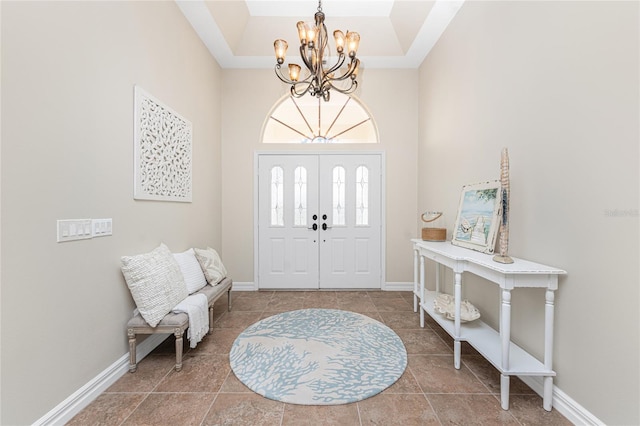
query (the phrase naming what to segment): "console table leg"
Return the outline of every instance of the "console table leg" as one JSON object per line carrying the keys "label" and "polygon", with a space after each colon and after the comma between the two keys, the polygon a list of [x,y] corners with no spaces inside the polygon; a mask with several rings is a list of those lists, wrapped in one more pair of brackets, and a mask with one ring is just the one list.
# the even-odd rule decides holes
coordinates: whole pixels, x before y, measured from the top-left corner
{"label": "console table leg", "polygon": [[553,376],[548,376],[544,378],[543,402],[543,408],[547,411],[552,411],[553,387]]}
{"label": "console table leg", "polygon": [[418,262],[419,251],[414,249],[414,283],[413,290],[414,312],[418,312],[418,285],[419,281]]}
{"label": "console table leg", "polygon": [[455,340],[454,343],[454,366],[456,369],[460,369],[461,363],[461,343],[459,340]]}
{"label": "console table leg", "polygon": [[[425,280],[425,260],[423,256],[418,256],[420,257],[419,264],[420,286],[420,303],[423,304],[424,302]],[[420,307],[420,326],[424,329],[424,320],[425,320],[424,316],[425,312],[424,313],[424,308]]]}
{"label": "console table leg", "polygon": [[503,410],[509,410],[509,403],[510,381],[510,376],[501,373],[501,406]]}
{"label": "console table leg", "polygon": [[461,294],[461,290],[462,272],[455,272],[454,294],[455,306],[454,333],[454,366],[456,369],[460,369],[461,359],[461,344],[459,340],[460,336],[460,316]]}
{"label": "console table leg", "polygon": [[502,351],[502,361],[501,363],[503,371],[509,370],[510,340],[510,328],[511,306],[511,294],[510,290],[503,290],[501,293],[502,299],[501,304],[500,327],[500,331]]}
{"label": "console table leg", "polygon": [[[553,290],[548,289],[545,294],[545,345],[544,362],[546,370],[552,370],[553,352],[553,337],[554,315],[554,306],[555,294]],[[546,411],[551,411],[552,407],[553,381],[553,376],[546,376],[544,380],[543,407]]]}

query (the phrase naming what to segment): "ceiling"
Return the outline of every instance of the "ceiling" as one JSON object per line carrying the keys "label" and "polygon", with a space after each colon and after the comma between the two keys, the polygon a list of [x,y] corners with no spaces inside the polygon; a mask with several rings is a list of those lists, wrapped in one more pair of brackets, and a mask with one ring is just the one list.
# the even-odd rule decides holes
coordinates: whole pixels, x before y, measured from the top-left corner
{"label": "ceiling", "polygon": [[[336,29],[359,32],[361,39],[358,53],[362,68],[418,68],[462,5],[465,0],[323,0],[322,6],[329,35]],[[271,68],[275,66],[273,40],[280,38],[287,40],[289,44],[288,54],[294,62],[299,44],[296,28],[296,21],[312,21],[318,6],[318,1],[298,0],[176,0],[177,4],[206,46],[222,68]]]}

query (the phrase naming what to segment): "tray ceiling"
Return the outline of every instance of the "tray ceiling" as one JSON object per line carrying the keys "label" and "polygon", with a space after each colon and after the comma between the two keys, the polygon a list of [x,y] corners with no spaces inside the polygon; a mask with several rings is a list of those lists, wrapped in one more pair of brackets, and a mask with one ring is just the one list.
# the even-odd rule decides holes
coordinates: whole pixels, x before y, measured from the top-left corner
{"label": "tray ceiling", "polygon": [[[297,21],[312,21],[318,6],[318,1],[296,0],[283,1],[265,0],[175,0],[178,6],[221,67],[226,68],[272,68],[275,64],[273,41],[279,37],[289,42],[288,58],[298,57]],[[418,68],[465,0],[438,0],[434,1],[414,0],[323,0],[322,7],[326,17],[325,22],[330,35],[335,29],[357,31],[362,36],[358,54],[364,68]]]}

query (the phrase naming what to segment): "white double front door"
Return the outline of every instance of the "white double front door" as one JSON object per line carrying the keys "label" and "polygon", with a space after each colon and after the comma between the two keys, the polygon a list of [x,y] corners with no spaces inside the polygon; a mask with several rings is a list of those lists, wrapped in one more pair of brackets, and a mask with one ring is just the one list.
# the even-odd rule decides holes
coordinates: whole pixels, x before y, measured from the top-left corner
{"label": "white double front door", "polygon": [[259,154],[258,160],[258,286],[262,289],[319,289],[382,288],[382,257],[381,154],[352,154],[285,155]]}

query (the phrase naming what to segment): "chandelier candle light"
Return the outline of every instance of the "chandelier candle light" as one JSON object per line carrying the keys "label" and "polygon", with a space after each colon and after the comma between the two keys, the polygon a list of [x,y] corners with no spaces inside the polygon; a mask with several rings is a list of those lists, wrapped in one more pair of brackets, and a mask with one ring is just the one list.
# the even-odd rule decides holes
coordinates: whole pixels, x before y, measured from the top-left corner
{"label": "chandelier candle light", "polygon": [[[295,97],[301,97],[307,93],[311,95],[329,101],[331,88],[347,95],[356,90],[358,84],[356,80],[360,63],[356,56],[360,38],[357,32],[347,31],[346,35],[338,29],[333,33],[338,57],[336,63],[328,69],[325,69],[325,65],[331,53],[328,41],[327,29],[324,23],[325,16],[322,10],[322,1],[320,0],[314,22],[308,22],[298,21],[297,26],[300,43],[300,55],[308,74],[301,79],[301,66],[292,62],[288,66],[288,77],[283,73],[282,66],[285,60],[288,44],[285,40],[279,39],[274,42],[274,46],[276,59],[275,72],[279,79],[285,83],[291,85],[291,94]],[[346,70],[342,68],[348,55],[349,60]]]}

